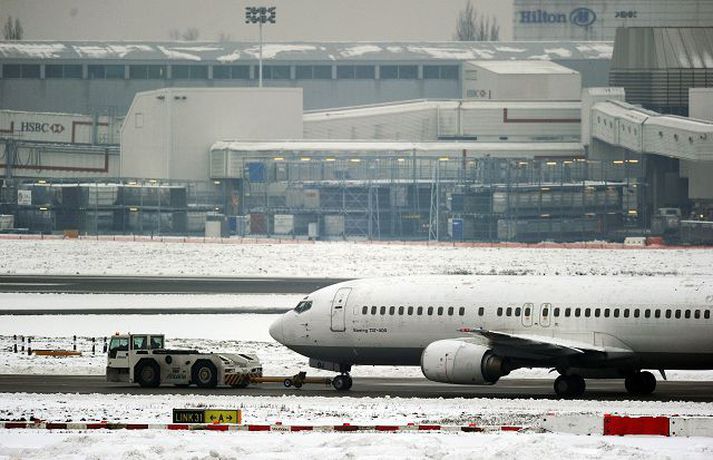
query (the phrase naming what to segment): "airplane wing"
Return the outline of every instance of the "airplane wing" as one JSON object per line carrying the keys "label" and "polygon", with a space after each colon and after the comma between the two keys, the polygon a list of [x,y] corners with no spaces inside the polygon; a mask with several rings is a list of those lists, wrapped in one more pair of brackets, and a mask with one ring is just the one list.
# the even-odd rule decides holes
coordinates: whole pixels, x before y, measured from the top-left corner
{"label": "airplane wing", "polygon": [[607,347],[555,337],[521,334],[514,334],[477,328],[460,328],[460,332],[472,333],[486,340],[491,347],[508,355],[536,357],[535,356],[556,358],[563,357],[585,356],[592,357],[596,356],[601,357],[616,355],[618,358],[632,354],[632,350],[615,347]]}

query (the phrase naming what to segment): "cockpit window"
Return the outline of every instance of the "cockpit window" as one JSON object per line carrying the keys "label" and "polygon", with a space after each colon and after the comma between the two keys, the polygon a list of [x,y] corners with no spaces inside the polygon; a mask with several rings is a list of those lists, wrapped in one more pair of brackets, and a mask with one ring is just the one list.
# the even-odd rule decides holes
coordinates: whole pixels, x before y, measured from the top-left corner
{"label": "cockpit window", "polygon": [[301,301],[294,309],[297,314],[299,314],[308,310],[312,307],[312,301]]}

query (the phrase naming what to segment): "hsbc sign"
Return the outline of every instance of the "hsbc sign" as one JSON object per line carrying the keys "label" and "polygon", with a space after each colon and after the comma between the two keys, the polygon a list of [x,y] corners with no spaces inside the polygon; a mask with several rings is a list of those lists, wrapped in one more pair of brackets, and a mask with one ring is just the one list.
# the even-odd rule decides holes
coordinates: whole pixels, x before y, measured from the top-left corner
{"label": "hsbc sign", "polygon": [[57,123],[35,122],[25,121],[21,121],[19,132],[42,133],[61,134],[66,130],[63,124]]}

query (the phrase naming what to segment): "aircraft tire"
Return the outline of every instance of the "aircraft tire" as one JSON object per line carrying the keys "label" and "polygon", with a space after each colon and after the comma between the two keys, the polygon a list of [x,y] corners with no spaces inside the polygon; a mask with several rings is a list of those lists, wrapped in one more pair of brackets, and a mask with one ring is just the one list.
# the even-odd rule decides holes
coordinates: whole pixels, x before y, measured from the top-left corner
{"label": "aircraft tire", "polygon": [[580,375],[561,375],[554,381],[554,389],[556,394],[561,397],[578,397],[583,395],[586,388],[585,380]]}
{"label": "aircraft tire", "polygon": [[625,386],[628,392],[633,395],[648,395],[654,392],[656,385],[656,380],[654,375],[646,370],[642,372],[638,372],[629,376],[625,380]]}
{"label": "aircraft tire", "polygon": [[655,377],[652,373],[647,371],[644,371],[639,374],[642,382],[641,395],[647,395],[651,394],[655,391],[657,382]]}
{"label": "aircraft tire", "polygon": [[332,385],[336,391],[348,391],[351,387],[351,379],[347,374],[339,375],[332,380]]}

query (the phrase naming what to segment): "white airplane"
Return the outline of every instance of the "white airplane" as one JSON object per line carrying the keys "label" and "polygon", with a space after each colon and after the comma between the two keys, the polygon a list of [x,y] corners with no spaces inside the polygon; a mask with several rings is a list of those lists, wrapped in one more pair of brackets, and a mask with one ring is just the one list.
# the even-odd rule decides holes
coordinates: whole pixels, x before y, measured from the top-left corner
{"label": "white airplane", "polygon": [[656,388],[656,377],[646,369],[659,370],[665,380],[665,370],[692,370],[713,369],[713,278],[692,280],[671,277],[435,276],[353,280],[325,287],[310,294],[271,325],[270,333],[274,339],[295,351],[310,358],[310,366],[340,372],[332,382],[336,390],[348,390],[353,385],[349,374],[352,365],[420,365],[424,376],[432,381],[459,384],[493,384],[513,370],[524,367],[557,369],[559,375],[554,382],[554,391],[560,396],[580,396],[585,390],[585,378],[624,378],[627,391],[636,395],[651,394]]}

